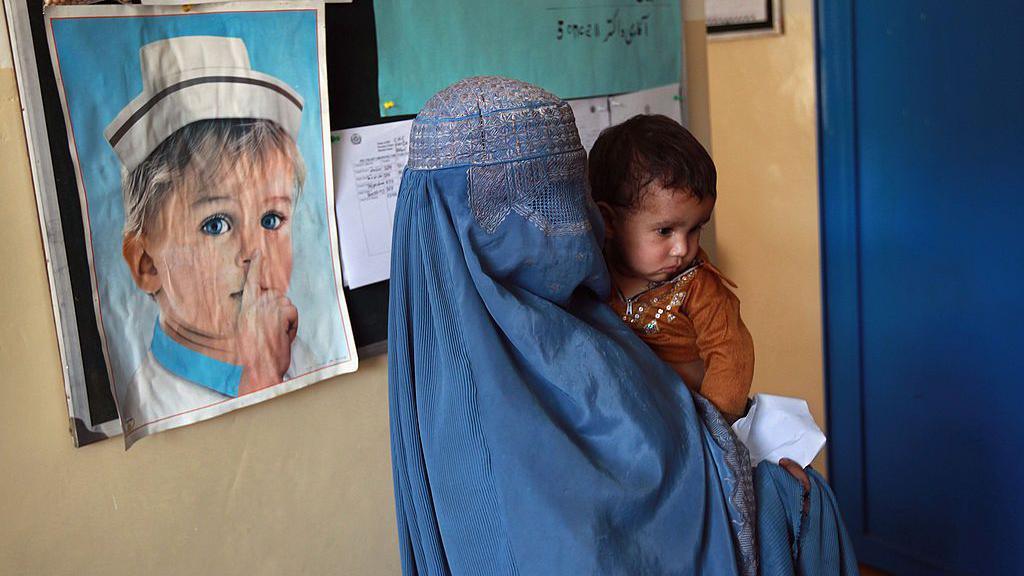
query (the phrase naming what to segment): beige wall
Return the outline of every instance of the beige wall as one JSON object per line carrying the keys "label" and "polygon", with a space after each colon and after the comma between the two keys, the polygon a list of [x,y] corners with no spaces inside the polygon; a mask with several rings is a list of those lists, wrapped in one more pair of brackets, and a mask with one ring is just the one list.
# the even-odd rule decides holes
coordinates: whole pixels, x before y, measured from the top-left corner
{"label": "beige wall", "polygon": [[304,574],[399,575],[388,440],[386,362],[380,357],[363,361],[358,373],[335,379],[213,420],[144,439],[126,453],[119,438],[75,450],[70,436],[54,324],[15,78],[10,62],[4,20],[0,20],[0,198],[0,368],[0,561],[0,575],[230,574],[263,575]]}
{"label": "beige wall", "polygon": [[[69,436],[57,346],[18,97],[5,36],[0,36],[0,222],[0,386],[0,520],[0,573],[7,574],[399,574],[387,430],[386,363],[382,357],[361,362],[360,371],[209,421],[144,439],[126,453],[117,439],[75,450]],[[693,42],[701,34],[703,12],[695,0],[685,0],[691,124],[706,143],[708,122],[701,110],[710,107],[712,149],[720,171],[720,196],[714,240],[721,265],[740,283],[745,316],[758,344],[757,389],[807,397],[818,419],[823,419],[812,30],[810,0],[786,2],[786,36],[715,43],[707,48],[710,75],[702,70],[702,46]],[[710,103],[702,92],[710,80]]]}
{"label": "beige wall", "polygon": [[[739,286],[743,317],[754,337],[756,349],[755,390],[806,398],[817,421],[824,425],[821,295],[820,277],[813,8],[811,0],[787,0],[783,3],[785,33],[781,36],[714,41],[708,45],[708,60],[712,151],[719,173],[719,189],[714,236],[717,261]],[[822,468],[823,457],[815,463]]]}

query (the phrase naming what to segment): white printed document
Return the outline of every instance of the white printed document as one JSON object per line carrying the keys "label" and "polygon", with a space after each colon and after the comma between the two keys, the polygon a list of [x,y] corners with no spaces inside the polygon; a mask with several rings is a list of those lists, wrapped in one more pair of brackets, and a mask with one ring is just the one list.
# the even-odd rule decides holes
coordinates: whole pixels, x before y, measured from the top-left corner
{"label": "white printed document", "polygon": [[609,110],[609,97],[602,96],[593,98],[575,99],[566,101],[572,108],[582,144],[585,149],[589,153],[594,143],[602,131],[611,125]]}
{"label": "white printed document", "polygon": [[397,198],[403,171],[408,161],[409,141],[412,120],[342,130],[331,133],[337,219],[342,261],[342,270],[345,284],[352,289],[389,279],[392,230]]}
{"label": "white printed document", "polygon": [[638,114],[661,114],[682,123],[682,104],[679,84],[675,83],[651,89],[617,95],[609,97],[611,124],[618,124]]}

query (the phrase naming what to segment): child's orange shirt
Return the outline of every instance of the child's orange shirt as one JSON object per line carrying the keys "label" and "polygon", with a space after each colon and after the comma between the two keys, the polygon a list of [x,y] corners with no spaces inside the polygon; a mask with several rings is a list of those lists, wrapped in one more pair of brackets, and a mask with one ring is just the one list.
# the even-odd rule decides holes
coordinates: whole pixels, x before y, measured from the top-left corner
{"label": "child's orange shirt", "polygon": [[664,361],[674,364],[703,360],[705,371],[703,382],[697,388],[691,382],[686,384],[708,399],[725,415],[740,417],[745,410],[753,375],[754,357],[752,337],[742,321],[739,311],[739,300],[726,284],[736,286],[710,263],[702,250],[693,266],[677,276],[630,298],[625,298],[617,286],[609,304],[656,353]]}

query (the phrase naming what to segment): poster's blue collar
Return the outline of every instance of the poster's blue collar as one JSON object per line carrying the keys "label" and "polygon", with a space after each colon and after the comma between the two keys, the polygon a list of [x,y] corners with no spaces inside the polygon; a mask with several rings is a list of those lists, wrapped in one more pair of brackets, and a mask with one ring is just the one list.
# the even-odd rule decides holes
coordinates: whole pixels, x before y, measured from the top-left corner
{"label": "poster's blue collar", "polygon": [[181,345],[166,334],[162,329],[158,318],[155,326],[151,347],[151,352],[158,363],[164,368],[178,377],[231,397],[237,397],[243,367],[216,360]]}

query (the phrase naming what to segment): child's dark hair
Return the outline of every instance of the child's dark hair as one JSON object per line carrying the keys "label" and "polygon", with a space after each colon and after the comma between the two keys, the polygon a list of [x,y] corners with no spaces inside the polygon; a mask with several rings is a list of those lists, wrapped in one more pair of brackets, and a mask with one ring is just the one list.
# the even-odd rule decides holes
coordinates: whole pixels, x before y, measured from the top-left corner
{"label": "child's dark hair", "polygon": [[716,170],[710,155],[691,133],[678,123],[664,115],[637,115],[620,124],[604,129],[589,154],[588,178],[594,200],[630,209],[638,208],[647,185],[657,183],[664,187],[692,194],[700,201],[709,196],[716,197]]}

